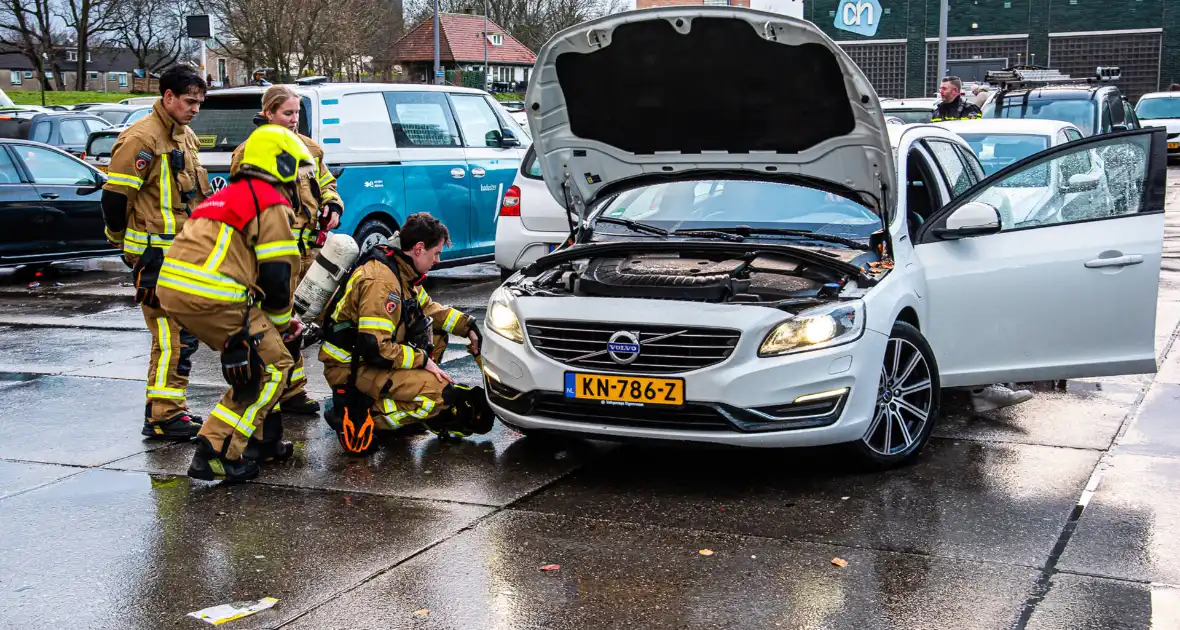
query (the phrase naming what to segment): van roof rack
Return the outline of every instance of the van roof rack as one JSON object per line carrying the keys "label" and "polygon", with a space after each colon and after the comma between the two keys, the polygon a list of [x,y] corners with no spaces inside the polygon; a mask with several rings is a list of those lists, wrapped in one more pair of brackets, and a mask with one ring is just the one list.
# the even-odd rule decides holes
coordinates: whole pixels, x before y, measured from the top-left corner
{"label": "van roof rack", "polygon": [[1032,89],[1055,85],[1074,85],[1103,83],[1117,80],[1121,78],[1121,72],[1118,67],[1110,66],[1103,66],[1097,67],[1095,75],[1090,77],[1073,77],[1058,70],[1037,66],[1013,66],[1002,70],[990,71],[985,74],[985,82],[999,86],[1001,91],[1024,89]]}

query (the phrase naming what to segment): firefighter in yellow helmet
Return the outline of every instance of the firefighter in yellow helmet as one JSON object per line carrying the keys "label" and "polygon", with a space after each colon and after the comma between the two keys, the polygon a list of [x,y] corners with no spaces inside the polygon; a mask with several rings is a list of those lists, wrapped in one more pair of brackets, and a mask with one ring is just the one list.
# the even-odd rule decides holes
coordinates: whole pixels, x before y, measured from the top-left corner
{"label": "firefighter in yellow helmet", "polygon": [[289,223],[290,208],[296,197],[295,182],[301,168],[311,169],[312,157],[296,135],[277,125],[265,125],[255,130],[246,141],[241,167],[228,186],[199,206],[169,250],[160,273],[158,296],[168,314],[208,346],[220,351],[223,374],[231,387],[210,414],[196,438],[197,448],[188,472],[190,478],[244,481],[258,476],[258,462],[285,459],[292,452],[290,443],[281,441],[282,425],[278,403],[292,365],[291,349],[301,346],[302,323],[293,317],[292,277],[298,272],[300,251]]}
{"label": "firefighter in yellow helmet", "polygon": [[167,317],[156,299],[156,281],[164,256],[176,234],[180,232],[193,208],[210,192],[207,173],[198,162],[199,141],[188,125],[199,110],[208,86],[190,66],[178,65],[164,71],[159,80],[162,97],[153,106],[152,113],[124,130],[115,143],[101,200],[107,239],[122,251],[125,263],[132,268],[137,300],[152,338],[146,393],[145,419],[142,434],[152,438],[188,441],[200,429],[200,418],[189,414],[186,399],[192,356],[198,345],[196,338]]}
{"label": "firefighter in yellow helmet", "polygon": [[439,253],[449,241],[448,229],[428,213],[411,214],[392,243],[375,246],[361,257],[343,288],[328,306],[319,358],[324,364],[324,376],[333,389],[332,409],[324,415],[346,451],[363,455],[375,448],[374,431],[381,429],[392,430],[420,422],[439,437],[460,437],[491,431],[494,418],[481,387],[472,388],[457,384],[439,367],[449,334],[469,338],[471,354],[479,355],[482,338],[472,316],[432,301],[422,284],[430,268],[439,261]]}
{"label": "firefighter in yellow helmet", "polygon": [[[313,169],[297,179],[298,198],[293,205],[291,225],[301,252],[301,264],[297,274],[293,277],[293,286],[297,287],[318,254],[328,231],[338,226],[343,209],[343,203],[336,189],[336,180],[324,161],[324,151],[315,141],[297,132],[300,115],[300,98],[290,87],[273,84],[264,93],[262,99],[262,111],[255,120],[260,124],[276,124],[287,128],[296,134],[307,148],[313,159]],[[306,377],[301,353],[292,356],[295,362],[286,388],[280,399],[283,412],[289,414],[317,414],[320,410],[319,403],[309,398],[305,390]],[[244,143],[233,151],[230,169],[231,176],[240,168],[245,148]]]}

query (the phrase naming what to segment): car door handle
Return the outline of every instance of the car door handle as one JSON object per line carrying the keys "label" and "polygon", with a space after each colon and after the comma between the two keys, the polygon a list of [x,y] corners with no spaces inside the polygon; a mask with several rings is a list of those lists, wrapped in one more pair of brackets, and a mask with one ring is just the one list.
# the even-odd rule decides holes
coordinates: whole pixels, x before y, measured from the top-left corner
{"label": "car door handle", "polygon": [[476,167],[471,170],[473,177],[477,178],[481,178],[485,176],[487,172],[482,168]]}
{"label": "car door handle", "polygon": [[57,199],[61,196],[57,193],[42,193],[41,196],[43,199],[47,199],[52,200]]}
{"label": "car door handle", "polygon": [[1133,254],[1110,258],[1099,258],[1085,262],[1085,267],[1093,269],[1097,268],[1114,267],[1120,267],[1141,264],[1144,260],[1142,255]]}
{"label": "car door handle", "polygon": [[455,168],[451,170],[451,174],[452,178],[459,179],[463,178],[467,172],[461,168]]}

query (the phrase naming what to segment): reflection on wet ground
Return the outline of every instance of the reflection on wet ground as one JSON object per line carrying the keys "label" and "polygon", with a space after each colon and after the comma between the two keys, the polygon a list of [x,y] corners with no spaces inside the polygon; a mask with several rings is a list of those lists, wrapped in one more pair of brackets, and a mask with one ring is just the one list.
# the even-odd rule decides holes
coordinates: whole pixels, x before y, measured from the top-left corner
{"label": "reflection on wet ground", "polygon": [[[229,624],[230,628],[845,628],[1058,630],[1180,627],[1180,364],[1180,352],[1163,359],[1159,374],[1030,384],[1037,396],[1026,405],[981,415],[973,413],[963,392],[947,392],[944,416],[922,458],[911,467],[879,474],[855,469],[839,448],[748,452],[528,438],[502,426],[476,439],[446,444],[418,431],[382,437],[381,451],[366,460],[345,456],[319,417],[290,417],[284,429],[297,448],[291,461],[265,466],[260,482],[239,487],[193,482],[184,476],[193,446],[144,441],[139,434],[148,338],[120,274],[69,272],[32,291],[10,276],[0,280],[0,627],[121,628],[205,627],[185,614],[213,605],[277,597],[276,607]],[[1173,345],[1180,314],[1180,249],[1168,244],[1157,314],[1157,350]],[[473,308],[478,315],[495,279],[495,269],[451,272],[431,289],[435,298]],[[197,412],[208,411],[223,389],[215,354],[205,347],[196,356],[189,401]],[[448,350],[444,367],[462,382],[476,382],[479,370],[459,345]],[[309,349],[309,391],[321,399],[329,392]]]}

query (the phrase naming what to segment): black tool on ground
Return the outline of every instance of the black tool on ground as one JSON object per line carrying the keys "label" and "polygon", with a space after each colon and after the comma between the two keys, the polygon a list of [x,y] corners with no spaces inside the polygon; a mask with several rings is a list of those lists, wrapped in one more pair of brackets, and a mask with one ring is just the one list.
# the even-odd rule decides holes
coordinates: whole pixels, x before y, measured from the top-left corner
{"label": "black tool on ground", "polygon": [[443,402],[448,408],[436,416],[424,422],[428,430],[441,438],[461,438],[476,434],[487,434],[494,426],[494,414],[488,402],[483,388],[479,386],[472,387],[458,384],[449,384],[442,392]]}
{"label": "black tool on ground", "polygon": [[273,411],[265,417],[262,429],[263,437],[260,439],[255,436],[251,436],[243,453],[243,458],[259,462],[280,462],[289,459],[293,452],[293,446],[291,442],[282,440],[283,434],[282,413]]}

